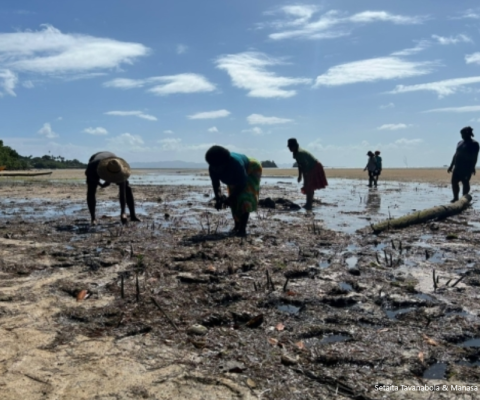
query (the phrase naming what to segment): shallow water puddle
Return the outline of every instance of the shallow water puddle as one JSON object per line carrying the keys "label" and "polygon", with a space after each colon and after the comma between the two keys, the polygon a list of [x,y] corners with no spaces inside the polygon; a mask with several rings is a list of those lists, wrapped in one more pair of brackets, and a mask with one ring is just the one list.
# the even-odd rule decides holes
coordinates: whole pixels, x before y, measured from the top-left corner
{"label": "shallow water puddle", "polygon": [[291,304],[282,304],[277,306],[277,309],[280,311],[291,314],[298,314],[300,311],[301,307],[295,306]]}
{"label": "shallow water puddle", "polygon": [[408,307],[406,308],[401,308],[393,310],[391,309],[384,309],[385,312],[389,319],[396,320],[398,315],[405,314],[414,310],[416,309],[413,307]]}
{"label": "shallow water puddle", "polygon": [[353,291],[353,289],[352,285],[349,284],[345,282],[340,282],[339,285],[342,290],[349,292]]}
{"label": "shallow water puddle", "polygon": [[345,261],[347,265],[347,268],[351,269],[355,267],[357,267],[356,266],[358,262],[358,258],[355,256],[350,256],[352,257],[348,257]]}
{"label": "shallow water puddle", "polygon": [[480,338],[471,338],[473,339],[469,339],[460,344],[461,347],[480,347]]}
{"label": "shallow water puddle", "polygon": [[436,298],[435,300],[433,297],[423,293],[418,293],[414,295],[415,297],[428,302],[436,302]]}
{"label": "shallow water puddle", "polygon": [[428,379],[438,379],[442,380],[446,378],[445,377],[448,365],[445,363],[436,363],[432,365],[428,368],[428,369],[424,371],[423,378]]}

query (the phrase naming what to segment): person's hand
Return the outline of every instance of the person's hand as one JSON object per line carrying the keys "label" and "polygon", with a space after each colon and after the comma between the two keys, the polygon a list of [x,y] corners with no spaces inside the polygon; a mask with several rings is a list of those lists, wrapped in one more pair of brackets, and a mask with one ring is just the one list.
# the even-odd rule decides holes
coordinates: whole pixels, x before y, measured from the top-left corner
{"label": "person's hand", "polygon": [[472,174],[475,175],[476,174],[476,170],[474,169],[473,168]]}
{"label": "person's hand", "polygon": [[366,169],[365,167],[363,171],[366,171],[367,167]]}
{"label": "person's hand", "polygon": [[302,177],[300,175],[297,180],[298,184],[299,183],[302,181]]}
{"label": "person's hand", "polygon": [[109,186],[110,186],[110,182],[104,182],[103,184],[101,183],[98,185],[102,188],[105,188]]}
{"label": "person's hand", "polygon": [[234,198],[233,200],[232,196],[227,197],[224,201],[224,205],[228,207],[230,207],[234,202]]}
{"label": "person's hand", "polygon": [[221,198],[217,198],[215,203],[215,207],[217,211],[221,210],[223,207],[224,202],[223,201]]}
{"label": "person's hand", "polygon": [[451,173],[453,168],[451,167],[453,166],[450,166],[447,171],[447,173]]}

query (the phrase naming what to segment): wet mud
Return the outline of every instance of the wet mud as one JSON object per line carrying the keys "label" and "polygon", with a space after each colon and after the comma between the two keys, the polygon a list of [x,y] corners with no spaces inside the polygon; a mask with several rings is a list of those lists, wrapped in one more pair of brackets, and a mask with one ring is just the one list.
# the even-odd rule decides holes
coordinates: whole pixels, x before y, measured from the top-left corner
{"label": "wet mud", "polygon": [[[120,224],[115,187],[99,191],[97,209],[99,225],[90,227],[83,182],[31,181],[0,181],[0,389],[6,398],[89,398],[294,399],[333,398],[344,399],[380,399],[386,394],[374,390],[375,385],[470,384],[480,383],[480,247],[480,217],[477,203],[460,215],[374,236],[369,224],[450,201],[450,189],[442,184],[383,182],[378,189],[368,189],[363,181],[332,179],[328,190],[318,192],[312,213],[301,208],[305,201],[294,179],[266,178],[261,190],[262,206],[251,218],[246,239],[230,235],[232,223],[228,210],[217,211],[213,208],[212,191],[204,176],[182,176],[175,186],[175,176],[145,176],[132,182],[140,223]],[[425,393],[388,393],[389,398],[429,398]],[[458,394],[442,393],[437,398],[457,398]]]}

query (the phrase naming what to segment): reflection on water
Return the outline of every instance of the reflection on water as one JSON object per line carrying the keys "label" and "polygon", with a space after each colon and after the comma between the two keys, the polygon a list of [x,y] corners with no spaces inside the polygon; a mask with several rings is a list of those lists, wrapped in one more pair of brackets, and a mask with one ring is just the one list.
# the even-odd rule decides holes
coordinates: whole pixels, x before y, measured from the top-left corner
{"label": "reflection on water", "polygon": [[372,214],[377,214],[379,211],[381,207],[381,196],[378,190],[379,189],[371,189],[370,191],[369,189],[366,199],[366,211]]}

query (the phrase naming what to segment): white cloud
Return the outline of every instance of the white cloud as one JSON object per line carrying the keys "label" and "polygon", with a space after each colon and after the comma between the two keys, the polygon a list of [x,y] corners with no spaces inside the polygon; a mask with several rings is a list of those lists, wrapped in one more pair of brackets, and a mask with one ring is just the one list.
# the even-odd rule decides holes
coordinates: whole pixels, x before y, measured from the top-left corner
{"label": "white cloud", "polygon": [[440,108],[423,111],[423,113],[430,113],[443,112],[458,113],[479,112],[480,110],[480,106],[464,106],[462,107],[456,107]]}
{"label": "white cloud", "polygon": [[349,35],[352,29],[357,26],[378,22],[388,22],[400,25],[418,24],[423,22],[426,18],[417,16],[407,16],[392,14],[385,11],[365,11],[355,14],[349,16],[336,10],[331,10],[314,19],[313,16],[320,9],[314,6],[308,6],[297,5],[293,6],[287,6],[279,8],[279,12],[284,14],[285,19],[277,20],[270,23],[262,24],[259,27],[271,27],[277,31],[268,36],[274,40],[280,40],[293,38],[312,39],[329,39]]}
{"label": "white cloud", "polygon": [[101,127],[98,127],[94,128],[91,127],[84,129],[83,132],[86,133],[93,135],[107,135],[108,133],[108,132],[105,128]]}
{"label": "white cloud", "polygon": [[259,127],[253,127],[252,129],[242,130],[242,133],[251,133],[255,135],[262,135],[264,134],[263,130]]}
{"label": "white cloud", "polygon": [[185,73],[176,75],[152,77],[138,80],[122,78],[112,80],[104,83],[104,87],[110,87],[124,89],[142,88],[140,87],[151,86],[147,91],[158,95],[167,95],[179,93],[189,93],[210,92],[216,89],[215,85],[209,82],[206,78],[201,75],[190,73]]}
{"label": "white cloud", "polygon": [[106,115],[119,116],[136,116],[136,117],[152,121],[157,121],[157,117],[147,114],[142,113],[144,112],[138,111],[110,111],[105,113]]}
{"label": "white cloud", "polygon": [[163,132],[163,133],[168,135],[173,134],[175,133],[171,130],[166,130],[164,131]]}
{"label": "white cloud", "polygon": [[316,78],[315,87],[324,86],[332,86],[343,85],[362,82],[372,82],[380,80],[398,79],[428,74],[432,72],[432,67],[436,65],[434,62],[413,62],[407,61],[394,57],[383,57],[347,63],[335,66],[331,68],[325,73]]}
{"label": "white cloud", "polygon": [[131,64],[139,57],[145,56],[149,53],[149,49],[140,43],[123,42],[106,38],[100,38],[79,34],[65,34],[51,25],[46,24],[38,31],[30,31],[0,34],[0,59],[4,65],[14,70],[46,74],[56,74],[85,72],[93,70],[118,68],[123,64]]}
{"label": "white cloud", "polygon": [[472,63],[476,64],[480,64],[480,52],[478,52],[468,55],[465,56],[465,60],[467,64],[471,64]]}
{"label": "white cloud", "polygon": [[16,96],[16,93],[14,91],[16,85],[18,81],[18,79],[15,73],[8,69],[0,69],[0,98],[4,93],[8,94],[12,96]]}
{"label": "white cloud", "polygon": [[392,102],[389,103],[384,105],[380,105],[379,108],[382,109],[386,109],[395,108],[395,104]]}
{"label": "white cloud", "polygon": [[392,56],[408,56],[413,55],[425,50],[426,49],[430,46],[430,42],[426,40],[421,40],[417,42],[417,43],[414,47],[405,49],[391,53]]}
{"label": "white cloud", "polygon": [[120,135],[106,140],[112,149],[119,149],[123,151],[144,151],[149,149],[144,146],[144,141],[140,135],[133,135],[129,133],[124,133]]}
{"label": "white cloud", "polygon": [[33,82],[31,80],[27,80],[27,81],[22,82],[22,86],[28,89],[31,89],[35,87]]}
{"label": "white cloud", "polygon": [[50,123],[45,123],[43,126],[37,133],[46,137],[50,139],[58,137],[59,135],[52,130]]}
{"label": "white cloud", "polygon": [[218,118],[227,117],[231,113],[227,110],[224,109],[220,110],[206,112],[202,112],[191,115],[188,116],[189,119],[214,119]]}
{"label": "white cloud", "polygon": [[480,13],[478,10],[470,9],[465,10],[467,11],[462,12],[460,16],[459,17],[455,17],[452,19],[480,19]]}
{"label": "white cloud", "polygon": [[179,55],[186,53],[187,49],[188,51],[188,46],[182,44],[178,44],[176,48],[176,53]]}
{"label": "white cloud", "polygon": [[267,125],[282,124],[292,122],[294,121],[291,119],[275,117],[267,117],[260,114],[252,114],[247,117],[248,124],[253,125]]}
{"label": "white cloud", "polygon": [[395,94],[411,92],[422,91],[432,91],[438,94],[439,97],[444,97],[455,93],[462,90],[463,86],[471,85],[476,83],[480,83],[480,76],[475,77],[463,78],[458,78],[428,83],[405,86],[406,85],[397,85],[395,89],[389,93]]}
{"label": "white cloud", "polygon": [[219,132],[217,128],[214,126],[210,128],[209,127],[208,132],[214,133],[218,133]]}
{"label": "white cloud", "polygon": [[436,40],[439,44],[443,45],[447,45],[461,43],[473,43],[472,39],[469,37],[463,34],[459,34],[459,35],[447,37],[444,37],[436,35],[432,35],[432,38]]}
{"label": "white cloud", "polygon": [[245,52],[243,53],[226,55],[220,57],[216,60],[217,68],[224,70],[229,74],[232,80],[232,84],[236,87],[247,90],[250,97],[271,98],[286,98],[294,96],[297,92],[294,90],[285,90],[284,88],[296,85],[310,83],[312,79],[304,78],[291,78],[279,76],[273,72],[267,71],[266,67],[284,64],[282,60],[269,57],[263,53],[253,52]]}
{"label": "white cloud", "polygon": [[162,150],[179,150],[182,146],[182,139],[180,138],[171,138],[167,139],[164,139],[156,141],[161,145]]}
{"label": "white cloud", "polygon": [[411,126],[403,123],[398,123],[400,124],[385,124],[377,128],[377,130],[394,130],[405,129]]}

